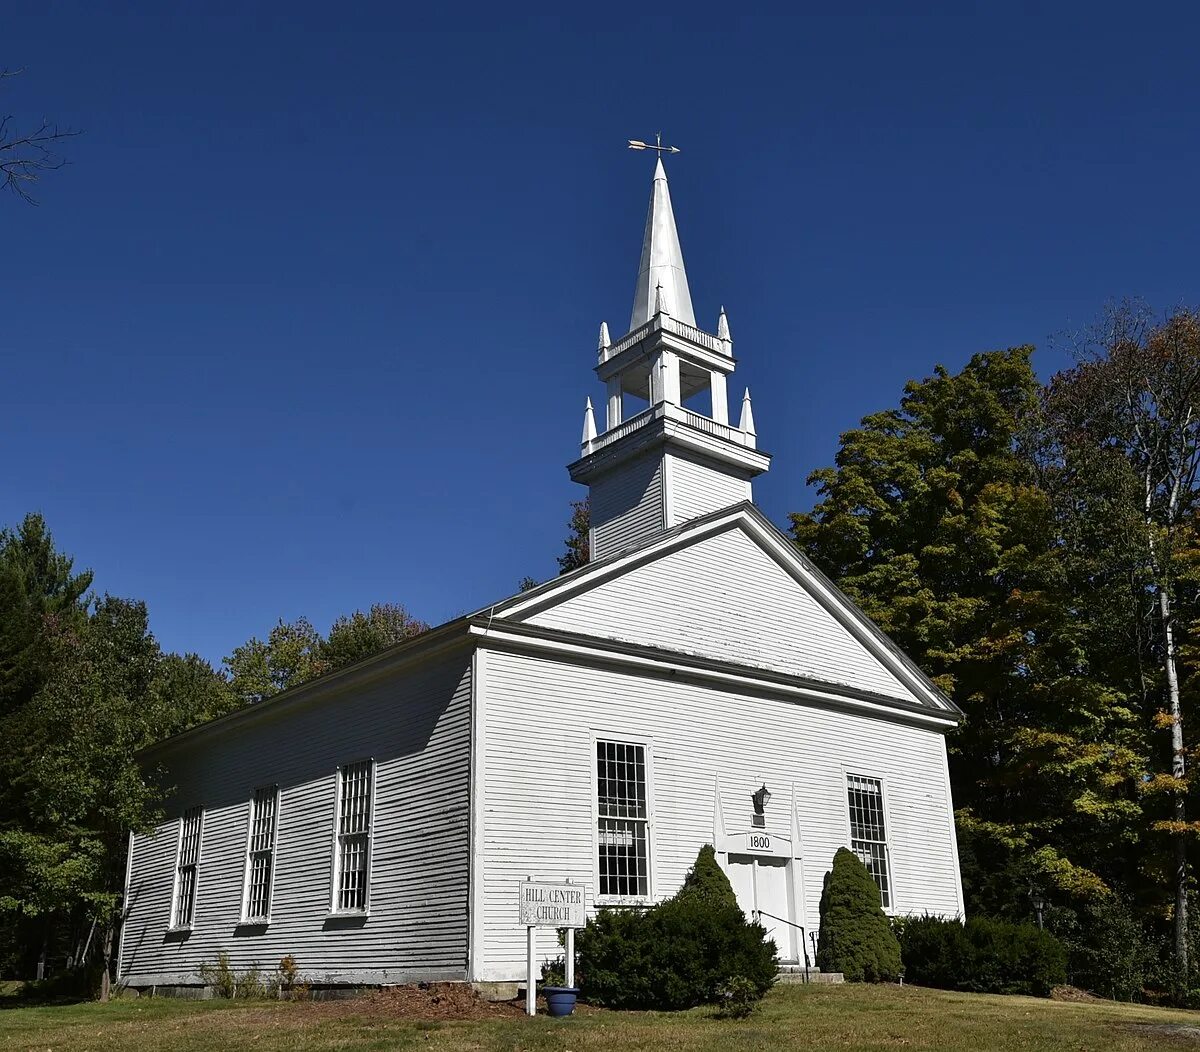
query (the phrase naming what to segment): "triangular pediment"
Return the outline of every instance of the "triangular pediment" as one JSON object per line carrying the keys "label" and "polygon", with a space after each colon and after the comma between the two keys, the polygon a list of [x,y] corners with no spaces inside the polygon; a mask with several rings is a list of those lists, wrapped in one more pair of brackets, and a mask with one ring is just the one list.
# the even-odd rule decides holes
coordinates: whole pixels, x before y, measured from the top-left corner
{"label": "triangular pediment", "polygon": [[503,618],[541,628],[614,640],[718,661],[952,712],[954,707],[839,590],[820,574],[751,505],[742,505],[693,522],[628,554],[588,568],[505,605]]}

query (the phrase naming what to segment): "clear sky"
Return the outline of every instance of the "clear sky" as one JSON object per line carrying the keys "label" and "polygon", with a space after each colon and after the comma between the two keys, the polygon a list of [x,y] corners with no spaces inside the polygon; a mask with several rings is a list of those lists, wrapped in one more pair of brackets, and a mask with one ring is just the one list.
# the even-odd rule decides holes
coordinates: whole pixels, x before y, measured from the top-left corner
{"label": "clear sky", "polygon": [[303,614],[324,630],[335,615],[387,599],[436,624],[512,593],[523,576],[551,577],[565,532],[585,396],[602,401],[592,369],[599,321],[625,332],[654,160],[622,145],[660,130],[684,151],[667,166],[698,322],[711,331],[724,303],[740,360],[732,391],[751,385],[760,445],[776,457],[755,498],[775,522],[811,504],[807,472],[832,460],[839,432],[898,400],[904,382],[982,350],[1034,342],[1043,376],[1067,362],[1063,334],[1094,319],[1107,299],[1136,294],[1160,309],[1199,301],[1200,15],[1186,5],[1007,5],[1004,17],[935,12],[914,16],[739,18],[729,5],[649,19],[603,7],[549,18],[445,7],[439,21],[415,21],[409,4],[74,4],[47,2],[8,5],[0,38],[0,65],[27,71],[4,86],[0,106],[26,122],[44,113],[87,132],[67,149],[72,164],[44,180],[37,209],[0,197],[0,524],[42,510],[62,547],[95,570],[98,589],[146,599],[162,645],[219,660],[245,638]]}

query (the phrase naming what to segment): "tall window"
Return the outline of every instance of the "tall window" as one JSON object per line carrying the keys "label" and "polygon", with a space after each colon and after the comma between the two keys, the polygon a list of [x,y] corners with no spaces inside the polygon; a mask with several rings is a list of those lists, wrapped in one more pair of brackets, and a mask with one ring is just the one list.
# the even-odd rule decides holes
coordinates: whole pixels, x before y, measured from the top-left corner
{"label": "tall window", "polygon": [[642,745],[598,740],[597,747],[599,894],[609,896],[649,896],[648,825],[645,750]]}
{"label": "tall window", "polygon": [[891,908],[891,891],[881,782],[877,779],[848,775],[848,796],[852,850],[862,861],[879,888],[883,907]]}
{"label": "tall window", "polygon": [[367,760],[341,768],[339,780],[335,883],[335,910],[340,911],[366,911],[368,900],[369,858],[373,763]]}
{"label": "tall window", "polygon": [[191,926],[194,917],[197,881],[197,868],[200,852],[203,811],[201,807],[194,807],[184,812],[182,816],[176,879],[176,893],[172,927],[182,928]]}
{"label": "tall window", "polygon": [[278,806],[278,789],[274,786],[256,789],[251,800],[246,879],[246,897],[244,915],[247,921],[266,921],[270,914],[274,848]]}

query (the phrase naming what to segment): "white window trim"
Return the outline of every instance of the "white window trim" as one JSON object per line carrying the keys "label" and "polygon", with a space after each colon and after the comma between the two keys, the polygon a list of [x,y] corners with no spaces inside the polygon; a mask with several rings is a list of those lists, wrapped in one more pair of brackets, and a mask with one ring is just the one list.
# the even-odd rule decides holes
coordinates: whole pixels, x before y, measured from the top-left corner
{"label": "white window trim", "polygon": [[[193,930],[198,913],[200,877],[204,837],[204,829],[207,811],[203,806],[197,804],[195,808],[191,807],[183,809],[178,820],[177,841],[174,865],[168,930],[172,932],[187,932]],[[184,826],[187,813],[197,807],[200,813],[197,847],[197,856],[194,868],[195,874],[193,885],[191,920],[185,924],[178,923],[179,900],[179,877],[181,865]]]}
{"label": "white window trim", "polygon": [[[239,924],[245,926],[264,926],[270,924],[275,903],[274,894],[274,887],[278,858],[279,829],[281,814],[281,792],[278,783],[257,786],[250,793],[247,811],[248,818],[246,842],[244,856],[244,871],[242,901]],[[268,884],[268,908],[266,917],[249,917],[251,869],[251,849],[255,812],[255,798],[257,793],[265,789],[273,789],[275,798],[274,807],[274,822],[271,849],[271,866]]]}
{"label": "white window trim", "polygon": [[[375,837],[375,813],[377,765],[373,755],[336,767],[334,781],[334,804],[333,808],[331,874],[328,917],[366,917],[370,914],[374,843]],[[338,900],[340,852],[339,835],[342,780],[345,769],[366,762],[369,766],[368,831],[367,835],[364,907],[360,909],[338,909]]]}
{"label": "white window trim", "polygon": [[852,851],[853,832],[851,825],[848,790],[850,777],[877,781],[880,786],[880,804],[883,811],[885,834],[883,842],[888,874],[890,904],[881,907],[887,916],[900,915],[897,905],[897,884],[891,849],[892,820],[890,811],[888,779],[884,775],[867,773],[862,768],[851,768],[843,765],[841,789],[845,819],[846,840],[845,846]]}
{"label": "white window trim", "polygon": [[[591,807],[591,864],[595,906],[647,906],[654,904],[656,886],[654,745],[651,737],[630,734],[627,730],[592,730],[589,755]],[[646,824],[648,893],[644,896],[600,895],[599,842],[599,790],[597,766],[597,744],[603,741],[643,747],[645,756],[647,809]]]}

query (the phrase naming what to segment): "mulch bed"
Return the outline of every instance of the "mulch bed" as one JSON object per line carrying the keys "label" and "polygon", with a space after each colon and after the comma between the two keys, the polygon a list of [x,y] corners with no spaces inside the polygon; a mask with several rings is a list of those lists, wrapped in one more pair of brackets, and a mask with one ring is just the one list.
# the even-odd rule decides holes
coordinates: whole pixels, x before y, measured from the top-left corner
{"label": "mulch bed", "polygon": [[524,1001],[488,1001],[466,983],[421,983],[413,985],[391,987],[369,993],[362,997],[339,1002],[325,1002],[320,1004],[321,1008],[336,1008],[335,1014],[358,1015],[365,1014],[374,1017],[405,1019],[451,1020],[474,1020],[510,1017],[524,1015]]}
{"label": "mulch bed", "polygon": [[1053,987],[1050,993],[1050,999],[1065,1002],[1088,1003],[1098,1002],[1104,1000],[1078,987],[1066,985]]}

